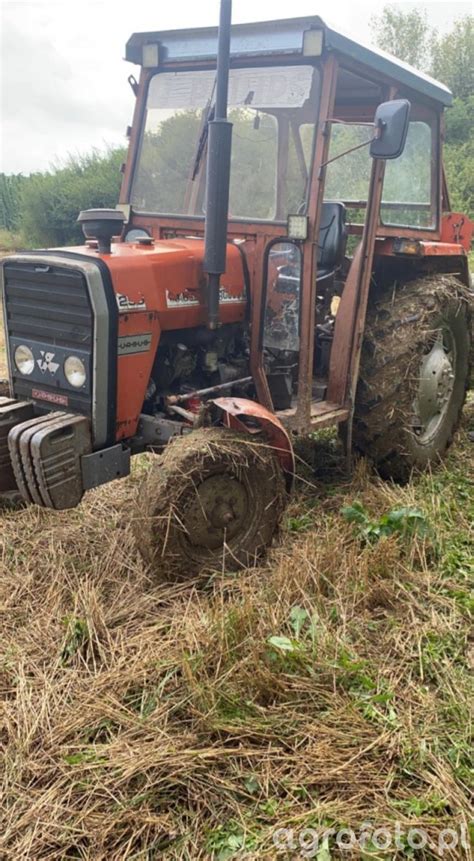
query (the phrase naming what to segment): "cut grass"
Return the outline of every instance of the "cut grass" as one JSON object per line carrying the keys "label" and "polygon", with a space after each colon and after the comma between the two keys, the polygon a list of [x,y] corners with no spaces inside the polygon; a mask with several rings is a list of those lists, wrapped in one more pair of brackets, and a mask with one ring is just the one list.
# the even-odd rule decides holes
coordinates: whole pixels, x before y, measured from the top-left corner
{"label": "cut grass", "polygon": [[[276,858],[273,836],[277,828],[360,828],[367,819],[379,826],[424,827],[434,845],[413,856],[408,848],[398,850],[398,857],[471,859],[469,848],[437,850],[440,831],[468,825],[471,770],[470,665],[473,659],[470,639],[474,496],[472,447],[465,430],[474,417],[472,401],[454,447],[443,465],[402,488],[382,483],[359,462],[350,483],[301,485],[288,510],[281,539],[262,568],[170,586],[158,585],[137,554],[130,530],[130,502],[149,458],[137,458],[131,479],[92,492],[77,510],[56,514],[34,507],[1,515],[0,570],[0,652],[2,776],[0,854],[3,859],[177,859]],[[371,525],[392,523],[395,510],[418,511],[430,529],[369,536],[340,513],[357,502]],[[316,463],[324,458],[333,441],[326,434],[316,445]],[[339,857],[330,840],[323,859]],[[381,851],[366,858],[394,857]]]}

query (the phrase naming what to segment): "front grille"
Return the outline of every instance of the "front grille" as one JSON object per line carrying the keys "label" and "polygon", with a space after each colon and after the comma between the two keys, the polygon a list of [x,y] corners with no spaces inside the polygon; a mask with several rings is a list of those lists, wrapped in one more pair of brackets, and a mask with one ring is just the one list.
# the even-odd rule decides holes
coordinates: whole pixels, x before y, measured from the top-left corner
{"label": "front grille", "polygon": [[[85,277],[79,270],[46,263],[18,261],[6,261],[4,265],[4,299],[13,390],[15,396],[22,399],[31,398],[47,409],[57,409],[62,406],[85,415],[91,415],[94,318]],[[64,374],[64,361],[68,355],[78,355],[87,367],[87,384],[78,391],[69,384]],[[21,375],[15,365],[14,358],[15,348],[23,343],[32,350],[35,361],[33,373],[27,376]]]}

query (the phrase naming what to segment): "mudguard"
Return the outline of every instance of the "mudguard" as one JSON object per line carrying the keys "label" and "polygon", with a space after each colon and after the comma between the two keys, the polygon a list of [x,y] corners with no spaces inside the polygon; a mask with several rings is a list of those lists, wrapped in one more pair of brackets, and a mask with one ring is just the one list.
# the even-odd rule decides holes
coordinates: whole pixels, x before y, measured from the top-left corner
{"label": "mudguard", "polygon": [[260,426],[273,449],[280,463],[285,476],[288,492],[292,487],[295,471],[295,459],[291,440],[286,430],[278,418],[269,410],[257,402],[245,398],[223,397],[214,400],[211,402],[223,412],[223,422],[225,426],[240,431],[248,433],[257,432],[238,418],[246,416],[255,419]]}

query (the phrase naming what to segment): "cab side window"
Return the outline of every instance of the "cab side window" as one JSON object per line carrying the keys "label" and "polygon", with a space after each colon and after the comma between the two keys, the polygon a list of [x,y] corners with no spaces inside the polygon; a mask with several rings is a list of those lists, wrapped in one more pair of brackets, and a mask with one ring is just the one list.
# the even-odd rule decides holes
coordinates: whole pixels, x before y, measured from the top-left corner
{"label": "cab side window", "polygon": [[404,153],[398,158],[386,163],[381,210],[381,221],[384,225],[421,228],[431,228],[435,226],[435,210],[432,204],[433,197],[432,188],[432,166],[434,158],[431,127],[426,122],[415,120],[410,123]]}

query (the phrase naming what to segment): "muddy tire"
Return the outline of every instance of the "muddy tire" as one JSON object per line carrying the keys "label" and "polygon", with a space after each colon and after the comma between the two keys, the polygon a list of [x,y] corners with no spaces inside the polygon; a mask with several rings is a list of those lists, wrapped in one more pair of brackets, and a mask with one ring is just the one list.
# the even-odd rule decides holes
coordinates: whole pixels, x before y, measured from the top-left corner
{"label": "muddy tire", "polygon": [[378,295],[368,313],[356,399],[353,432],[354,447],[372,460],[382,477],[400,482],[406,482],[414,469],[424,469],[428,464],[438,461],[449,445],[459,423],[469,381],[470,331],[470,293],[451,275],[439,275],[418,279],[403,285],[394,285]]}
{"label": "muddy tire", "polygon": [[252,439],[247,435],[220,428],[198,430],[170,442],[162,455],[157,456],[137,495],[134,528],[138,546],[143,556],[161,579],[169,581],[187,579],[202,570],[236,570],[252,564],[265,553],[278,527],[286,500],[285,486],[281,468],[274,454],[262,438]]}

